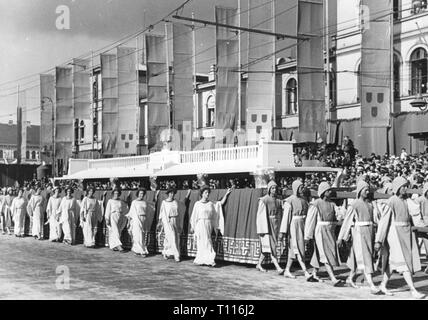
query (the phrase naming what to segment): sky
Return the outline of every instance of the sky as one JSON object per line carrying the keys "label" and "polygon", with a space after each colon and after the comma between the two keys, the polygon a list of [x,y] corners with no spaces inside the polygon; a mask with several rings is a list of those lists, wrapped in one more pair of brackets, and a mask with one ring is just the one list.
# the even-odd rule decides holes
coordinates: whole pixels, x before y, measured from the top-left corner
{"label": "sky", "polygon": [[[34,109],[41,104],[38,83],[38,74],[45,72],[75,57],[84,55],[89,56],[91,51],[96,51],[139,31],[145,26],[153,24],[182,4],[186,0],[12,0],[0,0],[0,122],[7,122],[12,118],[16,123],[16,113],[18,83],[21,91],[25,89],[27,109]],[[215,63],[215,50],[213,46],[215,38],[215,27],[198,28],[197,35],[197,72],[208,73],[210,65]],[[196,18],[214,21],[214,5],[237,6],[237,0],[192,0],[180,11],[180,15],[190,17],[193,11]],[[70,11],[70,29],[59,30],[56,23],[60,14],[56,11],[58,7],[66,5]],[[34,124],[40,124],[40,115],[38,110],[28,111],[27,120]],[[160,24],[153,32],[163,32],[164,25]],[[295,0],[280,0],[288,3],[292,4]],[[284,21],[288,21],[287,16],[283,16]],[[32,75],[32,77],[14,81]],[[263,3],[269,0],[258,0]]]}

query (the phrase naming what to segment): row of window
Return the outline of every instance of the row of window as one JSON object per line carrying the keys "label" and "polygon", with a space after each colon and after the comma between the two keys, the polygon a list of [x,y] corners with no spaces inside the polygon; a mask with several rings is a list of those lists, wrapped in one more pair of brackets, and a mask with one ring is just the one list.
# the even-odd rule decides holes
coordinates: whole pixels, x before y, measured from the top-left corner
{"label": "row of window", "polygon": [[[38,158],[38,152],[34,151],[31,151],[31,152],[27,150],[26,152],[25,159],[32,160],[37,160]],[[5,155],[4,151],[2,150],[0,150],[0,159],[3,159]],[[13,157],[16,159],[18,157],[18,153],[15,149],[13,152]]]}

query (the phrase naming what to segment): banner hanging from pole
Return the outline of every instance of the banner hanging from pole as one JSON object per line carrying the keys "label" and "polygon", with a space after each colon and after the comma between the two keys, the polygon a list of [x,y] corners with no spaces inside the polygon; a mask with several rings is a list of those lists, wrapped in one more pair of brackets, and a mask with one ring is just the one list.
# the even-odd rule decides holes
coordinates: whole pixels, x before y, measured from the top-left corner
{"label": "banner hanging from pole", "polygon": [[163,130],[168,129],[169,121],[169,113],[167,91],[167,77],[166,38],[164,35],[154,35],[150,34],[145,36],[147,67],[147,93],[148,115],[148,145],[149,149],[161,150],[161,134]]}
{"label": "banner hanging from pole", "polygon": [[370,20],[362,20],[362,34],[360,79],[361,83],[361,126],[365,128],[373,128],[388,127],[390,124],[390,115],[392,100],[392,70],[393,34],[392,0],[378,0],[374,1],[362,0],[361,5],[367,12],[363,16]]}
{"label": "banner hanging from pole", "polygon": [[[239,109],[238,97],[240,81],[239,80],[240,75],[239,68],[239,43],[238,36],[233,30],[224,27],[216,26],[216,64],[217,68],[216,77],[216,119],[215,123],[216,133],[216,144],[222,144],[223,136],[234,137],[224,131],[226,130],[234,132],[237,128]],[[238,26],[238,12],[236,8],[228,8],[216,6],[215,11],[215,19],[216,23],[225,24],[233,26]],[[225,142],[229,144],[234,140]]]}
{"label": "banner hanging from pole", "polygon": [[[275,37],[249,32],[248,35],[248,68],[247,91],[247,112],[246,127],[249,141],[254,143],[263,137],[267,140],[271,140],[272,128],[272,119],[275,100],[275,49]],[[274,2],[267,2],[264,0],[248,0],[248,22],[249,28],[254,28],[265,31],[274,32],[275,18],[273,13],[273,9]]]}
{"label": "banner hanging from pole", "polygon": [[318,132],[323,137],[326,131],[325,116],[325,97],[324,74],[323,30],[323,17],[324,11],[323,0],[298,0],[297,36],[308,39],[298,43],[297,50],[298,99],[299,117],[299,132],[314,134]]}
{"label": "banner hanging from pole", "polygon": [[55,143],[55,158],[57,162],[56,168],[57,172],[54,174],[61,176],[67,173],[68,167],[68,161],[72,154],[74,131],[74,120],[73,95],[73,72],[72,68],[66,67],[56,67],[56,100]]}
{"label": "banner hanging from pole", "polygon": [[[183,24],[175,23],[173,25],[173,68],[174,72],[173,79],[174,96],[173,103],[173,128],[177,130],[180,134],[180,141],[183,142],[184,122],[192,124],[194,107],[193,102],[193,42],[192,27]],[[184,145],[180,144],[179,148],[183,151]]]}
{"label": "banner hanging from pole", "polygon": [[103,107],[102,122],[102,154],[114,156],[113,155],[117,154],[118,126],[118,81],[117,60],[117,56],[114,54],[101,54],[101,66],[102,88]]}
{"label": "banner hanging from pole", "polygon": [[40,95],[41,101],[40,124],[40,138],[41,156],[41,160],[48,164],[52,164],[52,157],[54,141],[54,124],[53,117],[55,113],[55,76],[48,74],[40,74]]}

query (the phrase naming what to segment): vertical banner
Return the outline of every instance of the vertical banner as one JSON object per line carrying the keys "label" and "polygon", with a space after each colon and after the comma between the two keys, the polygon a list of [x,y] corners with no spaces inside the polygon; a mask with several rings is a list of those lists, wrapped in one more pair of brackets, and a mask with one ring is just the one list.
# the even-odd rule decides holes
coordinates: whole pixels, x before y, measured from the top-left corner
{"label": "vertical banner", "polygon": [[102,97],[103,101],[102,122],[102,152],[104,155],[113,156],[117,153],[118,117],[118,82],[117,59],[116,54],[101,54],[100,59],[101,59]]}
{"label": "vertical banner", "polygon": [[75,141],[78,139],[78,145],[92,143],[93,129],[91,118],[91,110],[92,106],[91,93],[91,64],[90,59],[73,59],[73,99],[74,115],[78,122],[79,127],[83,127],[83,137],[79,132],[78,137],[74,137]]}
{"label": "vertical banner", "polygon": [[147,83],[148,127],[148,149],[160,149],[161,134],[163,130],[168,129],[169,121],[169,113],[167,91],[167,76],[166,39],[164,35],[146,35],[146,47],[145,45],[147,64]]}
{"label": "vertical banner", "polygon": [[137,75],[138,75],[136,62],[137,58],[136,48],[124,47],[118,47],[117,50],[118,84],[118,132],[117,153],[121,155],[137,155],[137,146],[139,137],[137,127],[138,111],[138,93],[137,86],[138,80]]}
{"label": "vertical banner", "polygon": [[361,126],[365,128],[388,127],[390,123],[391,98],[392,66],[392,44],[393,40],[392,31],[392,13],[392,4],[392,0],[379,0],[375,1],[363,0],[361,4],[368,12],[370,23],[363,23],[362,28],[361,65],[360,73],[361,71]]}
{"label": "vertical banner", "polygon": [[[248,32],[248,69],[247,92],[247,113],[246,126],[248,139],[250,143],[254,143],[262,137],[270,141],[272,131],[272,118],[275,101],[274,81],[275,79],[275,55],[273,55],[275,42],[275,37]],[[270,32],[274,31],[275,20],[273,14],[273,8],[274,2],[267,2],[264,0],[248,0],[248,22],[249,28],[254,28]]]}
{"label": "vertical banner", "polygon": [[173,81],[174,94],[173,107],[173,128],[180,133],[180,149],[184,150],[183,140],[184,128],[184,122],[192,122],[194,109],[193,88],[193,33],[191,26],[175,23],[173,25],[173,68],[174,72]]}
{"label": "vertical banner", "polygon": [[297,36],[308,39],[300,42],[297,47],[297,64],[298,84],[299,132],[315,134],[317,132],[322,136],[326,133],[325,114],[325,97],[324,74],[323,30],[323,15],[324,13],[323,0],[298,0]]}
{"label": "vertical banner", "polygon": [[56,172],[55,174],[61,176],[67,173],[68,161],[72,154],[72,150],[74,133],[74,121],[73,96],[73,72],[72,68],[64,67],[56,67],[56,90],[55,141],[55,146]]}
{"label": "vertical banner", "polygon": [[40,124],[40,137],[41,159],[43,162],[52,164],[52,157],[54,141],[54,122],[53,120],[55,104],[54,105],[55,95],[55,76],[47,74],[40,74],[40,95],[41,101]]}
{"label": "vertical banner", "polygon": [[[216,64],[217,68],[216,77],[216,121],[215,125],[216,131],[216,143],[221,144],[224,136],[232,137],[227,143],[233,143],[233,134],[232,136],[225,131],[233,132],[237,129],[239,110],[238,96],[240,82],[239,61],[239,42],[238,37],[234,30],[228,28],[216,26]],[[238,13],[236,8],[228,8],[216,6],[215,11],[215,18],[217,23],[238,26]]]}
{"label": "vertical banner", "polygon": [[27,91],[23,90],[19,92],[19,105],[18,107],[21,111],[21,143],[21,162],[26,162],[27,158],[27,130],[28,126],[27,117],[27,109],[26,96],[26,92]]}

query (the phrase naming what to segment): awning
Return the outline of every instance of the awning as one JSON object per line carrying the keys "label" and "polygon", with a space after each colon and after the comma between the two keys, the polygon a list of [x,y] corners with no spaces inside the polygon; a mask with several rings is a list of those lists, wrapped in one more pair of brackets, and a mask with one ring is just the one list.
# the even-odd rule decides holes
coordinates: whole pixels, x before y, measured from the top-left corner
{"label": "awning", "polygon": [[409,136],[413,137],[411,138],[423,140],[428,139],[428,131],[424,131],[420,132],[409,132],[408,135]]}
{"label": "awning", "polygon": [[91,169],[80,171],[72,175],[62,177],[57,180],[70,180],[93,179],[99,179],[122,178],[147,177],[152,176],[152,171],[148,170],[144,167],[145,168],[135,167],[127,168],[123,168],[117,167],[119,168],[109,168]]}

